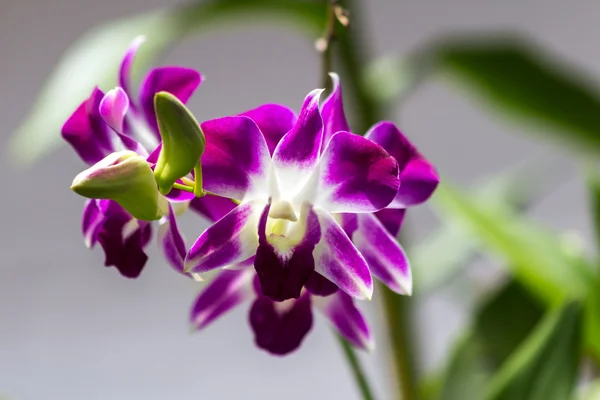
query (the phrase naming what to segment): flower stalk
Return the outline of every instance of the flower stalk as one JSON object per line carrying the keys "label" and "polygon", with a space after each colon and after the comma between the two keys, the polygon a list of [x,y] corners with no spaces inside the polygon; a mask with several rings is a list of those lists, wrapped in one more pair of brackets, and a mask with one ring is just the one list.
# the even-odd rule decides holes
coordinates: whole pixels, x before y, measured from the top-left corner
{"label": "flower stalk", "polygon": [[338,334],[335,334],[343,351],[345,357],[352,372],[354,378],[360,391],[363,400],[373,400],[375,399],[370,385],[355,351],[345,338],[344,338]]}

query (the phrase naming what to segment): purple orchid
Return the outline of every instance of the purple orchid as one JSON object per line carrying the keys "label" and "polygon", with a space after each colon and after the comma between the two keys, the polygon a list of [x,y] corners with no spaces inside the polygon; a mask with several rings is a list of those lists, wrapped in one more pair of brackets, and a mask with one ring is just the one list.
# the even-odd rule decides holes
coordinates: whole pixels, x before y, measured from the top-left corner
{"label": "purple orchid", "polygon": [[[313,92],[309,95],[298,118],[291,110],[279,105],[264,105],[241,115],[207,122],[202,126],[209,142],[218,135],[232,146],[220,155],[208,153],[203,160],[204,168],[214,163],[214,174],[221,168],[232,175],[213,178],[214,190],[255,189],[255,177],[265,169],[271,186],[255,197],[242,190],[245,199],[235,211],[232,203],[213,204],[218,197],[198,199],[204,203],[198,209],[210,219],[218,222],[202,234],[188,255],[186,266],[200,273],[220,266],[226,268],[198,295],[191,312],[191,322],[198,329],[203,329],[224,313],[245,301],[254,299],[249,316],[257,346],[275,354],[287,354],[298,347],[312,326],[312,305],[322,311],[337,331],[356,347],[369,350],[374,345],[367,323],[351,297],[370,298],[370,276],[364,267],[366,262],[375,276],[397,293],[410,294],[412,284],[409,265],[404,252],[395,239],[407,206],[423,202],[432,194],[439,181],[434,169],[392,123],[382,121],[369,131],[368,138],[384,147],[399,165],[400,185],[394,188],[394,199],[386,205],[377,194],[370,197],[364,193],[369,189],[386,190],[390,180],[381,173],[389,159],[371,150],[378,147],[358,136],[349,136],[338,77],[333,73],[334,89],[322,105],[322,123]],[[299,155],[312,154],[320,144],[319,155],[328,154],[324,166],[317,160],[313,171],[298,167],[306,175],[293,177],[276,171],[281,162],[275,160],[280,142],[285,151],[287,143],[295,143]],[[268,166],[235,164],[234,160],[243,160],[244,147],[235,151],[235,129],[230,128],[237,122],[251,127],[254,137],[241,128],[239,132],[254,140],[263,136],[272,161]],[[322,218],[323,209],[314,203],[297,201],[304,191],[293,183],[306,185],[304,189],[320,200],[319,189],[333,197],[331,219]],[[288,221],[284,234],[292,235],[291,223],[303,223],[303,237],[292,242],[277,230],[278,219]],[[266,153],[262,140],[258,145],[242,141],[241,146]],[[270,195],[259,217],[260,206],[253,204],[255,198],[266,197]],[[303,136],[310,144],[311,151],[302,151]],[[232,176],[242,177],[236,186],[227,180]],[[280,193],[291,187],[293,195],[286,197]],[[353,138],[365,147],[352,146]],[[250,117],[255,124],[243,120],[240,116]],[[337,157],[329,155],[333,151],[345,154]],[[348,242],[351,237],[360,253]],[[255,256],[242,260],[254,250]],[[342,227],[347,236],[338,235]],[[361,201],[366,198],[375,200],[370,203]],[[288,204],[276,204],[286,198]],[[323,245],[323,231],[328,237]],[[323,247],[318,252],[316,242]],[[326,163],[334,158],[335,164]]]}
{"label": "purple orchid", "polygon": [[246,300],[254,298],[250,318],[258,346],[274,354],[285,354],[297,348],[312,325],[311,304],[321,310],[343,336],[356,346],[367,349],[372,348],[372,339],[364,318],[351,298],[370,299],[373,291],[371,275],[366,262],[336,220],[343,213],[373,213],[387,206],[398,192],[398,163],[380,146],[362,137],[341,131],[324,142],[324,128],[318,101],[321,90],[316,90],[307,95],[298,118],[286,107],[268,104],[234,117],[227,117],[205,122],[201,125],[208,142],[202,161],[205,188],[224,197],[237,199],[239,206],[211,207],[214,197],[203,197],[204,208],[216,222],[203,233],[192,247],[186,258],[186,271],[201,273],[217,268],[226,268],[205,288],[196,301],[190,318],[197,328],[203,328],[224,312]]}
{"label": "purple orchid", "polygon": [[[92,166],[112,153],[125,150],[131,150],[144,157],[153,165],[158,157],[157,149],[160,141],[153,101],[156,93],[163,91],[171,93],[184,103],[189,99],[202,80],[200,74],[195,70],[179,67],[164,67],[152,69],[143,80],[137,99],[132,95],[130,79],[131,67],[136,53],[143,40],[140,36],[127,50],[120,66],[119,86],[105,94],[98,88],[94,89],[90,97],[81,104],[63,126],[61,135],[74,149],[85,163]],[[116,267],[123,276],[134,278],[140,274],[148,258],[144,250],[151,237],[151,223],[133,218],[123,207],[111,200],[91,200],[86,201],[83,214],[82,227],[86,245],[91,249],[98,242],[103,248],[106,256],[105,265]],[[185,208],[194,195],[174,189],[168,196],[170,206],[163,197],[162,202],[166,212],[160,223],[163,250],[170,264],[180,272],[183,268],[183,258],[174,247],[180,243],[172,238],[182,239],[172,216],[174,210]]]}
{"label": "purple orchid", "polygon": [[[399,187],[398,164],[382,147],[369,140],[349,132],[338,132],[332,136],[322,150],[324,129],[318,100],[322,90],[315,90],[306,97],[297,120],[288,132],[281,137],[271,155],[266,137],[253,119],[244,115],[216,119],[201,124],[207,143],[202,162],[204,174],[204,187],[209,191],[240,202],[238,206],[202,233],[186,256],[185,271],[199,273],[230,266],[255,256],[254,267],[257,272],[263,294],[276,302],[300,297],[301,292],[313,272],[322,275],[352,297],[370,300],[373,288],[371,276],[365,260],[357,250],[332,214],[343,213],[372,213],[384,208],[394,199]],[[264,119],[277,117],[273,113]]]}

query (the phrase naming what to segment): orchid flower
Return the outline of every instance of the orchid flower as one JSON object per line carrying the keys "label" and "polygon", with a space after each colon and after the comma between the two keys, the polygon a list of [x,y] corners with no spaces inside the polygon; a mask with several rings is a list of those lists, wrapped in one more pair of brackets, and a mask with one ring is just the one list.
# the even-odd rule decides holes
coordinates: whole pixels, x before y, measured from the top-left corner
{"label": "orchid flower", "polygon": [[[286,354],[296,349],[312,326],[312,306],[320,310],[343,337],[356,347],[369,350],[374,346],[366,320],[354,303],[351,294],[356,297],[356,291],[343,292],[344,285],[353,281],[345,276],[345,280],[328,279],[321,273],[329,270],[318,266],[318,258],[298,297],[284,300],[265,295],[258,272],[261,267],[256,265],[256,256],[233,265],[229,265],[200,293],[191,310],[191,321],[196,329],[203,329],[224,313],[245,301],[254,299],[249,316],[257,346],[274,354]],[[373,213],[360,209],[355,213],[333,213],[333,218],[355,242],[374,275],[397,292],[410,295],[410,271],[404,252],[395,239],[404,215],[404,206],[426,201],[437,185],[437,176],[432,166],[422,158],[412,144],[389,122],[377,124],[370,132],[382,132],[385,127],[393,140],[382,143],[400,165],[400,184],[394,196],[403,200]],[[287,134],[310,126],[307,122],[307,111],[311,99],[309,94],[298,119],[291,110],[279,105],[265,105],[242,114],[252,119],[264,137],[271,158],[270,179],[277,178],[275,156],[276,148]],[[333,136],[350,131],[343,112],[338,75],[332,74],[334,89],[322,105],[323,131],[319,154],[322,158]],[[270,218],[270,204],[269,213],[263,211],[258,226],[258,238],[259,248],[267,236],[263,229],[275,224]],[[204,213],[209,219],[218,220],[226,216],[232,208],[205,207]],[[218,238],[213,237],[211,243],[202,244],[210,248],[205,260],[217,260],[221,257]],[[269,260],[275,267],[291,269],[299,265],[288,262],[293,256],[288,252],[283,260]],[[358,160],[365,162],[364,169],[377,171],[367,154],[355,154]],[[210,136],[210,125],[218,126],[227,120],[222,119],[203,125],[206,134]],[[195,259],[194,250],[211,229],[209,228],[192,248],[187,261]],[[239,236],[257,240],[247,228],[238,224],[237,229],[246,230]],[[233,242],[226,243],[230,251],[248,254],[238,250],[235,237]],[[334,255],[348,252],[343,248],[330,248],[328,253]],[[296,182],[315,183],[313,178],[299,177]],[[347,161],[339,157],[334,165],[341,166]],[[356,179],[356,174],[346,176],[347,180]],[[314,117],[317,121],[315,131],[320,131],[318,118]],[[351,146],[339,146],[344,150],[352,150]],[[340,189],[344,183],[332,181]],[[215,134],[222,135],[225,130],[215,130]],[[378,174],[362,176],[378,178]],[[317,110],[312,107],[311,112],[317,114]],[[318,173],[322,173],[318,162]],[[399,159],[398,154],[407,156]],[[239,153],[232,153],[240,159]],[[373,133],[368,136],[378,138]],[[231,233],[237,228],[234,224]]]}
{"label": "orchid flower", "polygon": [[366,139],[348,132],[339,132],[325,144],[323,140],[324,129],[318,100],[321,90],[315,90],[307,96],[298,117],[284,106],[268,104],[234,117],[227,117],[205,122],[201,125],[208,143],[201,163],[205,172],[204,187],[212,192],[235,200],[239,205],[231,210],[210,208],[211,198],[207,198],[207,215],[217,221],[200,236],[186,257],[186,271],[200,273],[219,268],[225,268],[201,293],[194,305],[191,318],[197,329],[203,328],[223,313],[244,301],[254,298],[250,319],[258,346],[274,354],[285,354],[297,348],[312,325],[312,304],[321,310],[343,336],[356,346],[367,349],[372,348],[372,338],[364,318],[351,298],[370,299],[372,294],[372,280],[366,261],[353,245],[334,216],[342,212],[372,213],[388,205],[398,191],[397,162],[378,145]]}
{"label": "orchid flower", "polygon": [[[135,39],[127,50],[119,68],[119,86],[105,94],[98,88],[94,88],[90,97],[81,104],[62,127],[62,136],[74,149],[85,163],[92,166],[114,153],[122,151],[133,151],[153,165],[157,162],[160,139],[154,107],[154,95],[162,91],[171,93],[184,103],[189,99],[202,80],[200,74],[195,70],[179,67],[164,67],[152,69],[143,80],[137,98],[132,95],[130,78],[132,63],[143,38]],[[148,258],[144,250],[151,237],[151,223],[135,218],[115,201],[90,199],[86,201],[83,214],[82,228],[86,246],[92,248],[97,242],[105,249],[105,266],[115,266],[123,276],[134,278],[140,274]],[[169,216],[173,211],[184,208],[194,198],[193,194],[173,189],[167,198],[170,204],[166,206],[165,217],[161,219],[160,226],[163,250],[170,264],[176,269],[183,270],[183,258],[174,247],[177,241],[173,237],[182,238]]]}
{"label": "orchid flower", "polygon": [[[321,151],[324,130],[319,105],[320,90],[316,90],[307,95],[295,125],[278,141],[271,155],[267,139],[255,121],[247,116],[226,117],[201,123],[207,145],[202,160],[205,188],[218,195],[236,200],[239,205],[202,233],[186,255],[185,268],[187,272],[202,273],[218,268],[229,267],[255,256],[254,265],[264,295],[276,302],[300,297],[302,290],[312,274],[316,272],[329,280],[350,296],[361,299],[370,299],[373,289],[371,276],[366,262],[332,215],[336,213],[372,213],[385,207],[394,199],[399,187],[397,162],[380,145],[348,132],[337,132],[325,145],[325,149]],[[276,115],[264,115],[265,119],[276,118]]]}
{"label": "orchid flower", "polygon": [[[252,267],[255,258],[252,258],[232,267],[238,269],[221,271],[203,289],[194,303],[189,317],[195,329],[200,330],[205,328],[225,313],[247,301],[253,301],[249,316],[257,346],[273,354],[284,355],[297,349],[312,326],[313,319],[312,308],[318,309],[332,324],[338,332],[356,347],[370,351],[374,346],[373,340],[365,318],[355,305],[351,297],[341,291],[332,283],[314,272],[305,286],[311,290],[304,290],[299,299],[292,299],[282,302],[276,302],[263,295],[256,273]],[[252,118],[266,138],[270,154],[272,154],[279,140],[293,127],[297,118],[293,111],[280,105],[268,104],[241,114]],[[209,220],[215,222],[235,208],[236,204],[221,197],[206,196],[197,199],[197,210]],[[186,247],[182,244],[178,247],[182,250]]]}

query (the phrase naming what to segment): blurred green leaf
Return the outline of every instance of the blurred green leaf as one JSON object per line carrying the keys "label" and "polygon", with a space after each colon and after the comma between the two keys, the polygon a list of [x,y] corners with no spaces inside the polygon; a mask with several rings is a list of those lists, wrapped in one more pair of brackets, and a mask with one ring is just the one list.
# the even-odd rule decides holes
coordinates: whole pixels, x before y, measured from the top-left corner
{"label": "blurred green leaf", "polygon": [[459,341],[451,355],[444,376],[440,399],[445,400],[479,399],[483,397],[485,387],[493,371],[499,367],[530,333],[543,315],[544,309],[518,282],[511,280],[495,293],[491,294],[488,300],[483,303],[475,314],[471,327],[466,335]]}
{"label": "blurred green leaf", "polygon": [[482,201],[450,188],[448,184],[442,184],[438,189],[434,198],[434,204],[445,224],[458,224],[469,230],[473,238],[505,259],[515,277],[537,296],[550,304],[556,303],[567,297],[576,296],[583,296],[588,292],[589,282],[595,278],[582,256],[567,243],[525,219],[519,217],[504,205]]}
{"label": "blurred green leaf", "polygon": [[578,298],[585,299],[585,328],[586,346],[596,360],[600,362],[600,283],[596,272],[583,257],[579,249],[574,247],[571,242],[563,240],[541,228],[524,218],[518,216],[505,206],[483,201],[450,188],[445,184],[438,188],[434,203],[444,224],[459,224],[469,231],[472,238],[506,261],[514,277],[518,280],[535,296],[551,307],[567,298]]}
{"label": "blurred green leaf", "polygon": [[588,194],[588,200],[590,207],[590,212],[595,232],[596,240],[596,246],[597,252],[600,251],[600,176],[596,170],[592,165],[588,165],[586,172],[586,183]]}
{"label": "blurred green leaf", "polygon": [[506,285],[485,302],[477,313],[475,321],[476,332],[482,343],[483,351],[487,361],[493,368],[497,368],[505,361],[530,333],[541,319],[545,311],[544,306],[536,299],[516,280],[510,280]]}
{"label": "blurred green leaf", "polygon": [[444,376],[443,385],[439,397],[440,400],[450,400],[481,399],[485,392],[485,387],[490,375],[487,367],[481,356],[481,341],[476,335],[472,334],[466,336],[460,340],[453,351]]}
{"label": "blurred green leaf", "polygon": [[487,391],[486,400],[566,400],[570,398],[574,391],[579,364],[581,331],[581,305],[576,302],[571,302],[547,315],[535,330],[506,362],[491,380]]}
{"label": "blurred green leaf", "polygon": [[434,74],[439,74],[450,78],[465,94],[474,96],[478,105],[487,105],[499,115],[523,122],[535,124],[542,128],[539,134],[553,134],[554,138],[588,152],[600,153],[600,90],[598,85],[579,69],[566,63],[560,56],[541,49],[540,45],[519,35],[507,33],[502,34],[481,32],[464,35],[445,35],[426,44],[407,56],[394,59],[389,56],[374,63],[365,77],[373,89],[373,95],[383,94],[382,100],[389,101],[393,98],[403,97],[409,89],[414,89],[418,83]]}
{"label": "blurred green leaf", "polygon": [[123,19],[99,26],[91,30],[69,48],[51,74],[29,114],[15,133],[8,150],[12,161],[21,165],[30,165],[46,154],[57,148],[62,142],[59,132],[63,123],[81,102],[88,97],[95,84],[106,90],[116,85],[118,67],[125,50],[133,39],[140,34],[146,35],[147,40],[141,48],[135,63],[135,76],[139,76],[162,53],[191,32],[202,31],[224,22],[230,23],[233,17],[246,17],[243,22],[263,23],[266,16],[283,26],[288,26],[292,21],[316,37],[320,34],[325,16],[325,2],[317,0],[205,0],[183,6]]}
{"label": "blurred green leaf", "polygon": [[[468,231],[460,224],[442,224],[438,229],[414,246],[410,246],[408,250],[413,268],[415,291],[416,295],[426,294],[453,276],[462,268],[466,267],[475,256],[481,252],[481,247]],[[513,212],[525,212],[534,203],[546,194],[550,188],[554,188],[564,172],[564,168],[559,168],[553,158],[536,157],[507,171],[491,176],[487,176],[479,182],[473,185],[468,195],[475,197],[479,202],[493,203],[506,208]]]}

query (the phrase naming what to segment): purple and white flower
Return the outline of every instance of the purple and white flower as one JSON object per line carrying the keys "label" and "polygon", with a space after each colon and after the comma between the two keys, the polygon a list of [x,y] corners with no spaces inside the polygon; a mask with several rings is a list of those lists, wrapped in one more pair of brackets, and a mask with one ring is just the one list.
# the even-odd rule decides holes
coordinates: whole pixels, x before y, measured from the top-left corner
{"label": "purple and white flower", "polygon": [[[82,103],[62,127],[62,136],[74,149],[85,163],[91,166],[116,151],[131,150],[146,158],[151,165],[155,163],[158,156],[156,149],[160,142],[153,102],[155,94],[162,91],[170,92],[185,104],[203,79],[197,71],[181,67],[161,67],[150,70],[142,82],[137,98],[132,95],[130,72],[135,55],[143,40],[142,36],[135,40],[126,52],[119,69],[119,86],[105,94],[98,88],[94,88],[90,97]],[[91,248],[98,242],[106,254],[105,265],[116,267],[123,276],[134,278],[140,274],[147,260],[144,249],[151,237],[151,226],[150,222],[134,219],[123,207],[111,200],[86,200],[83,214],[82,227],[86,245]],[[172,217],[173,209],[181,209],[193,198],[192,194],[173,189],[167,199],[173,204],[167,208],[171,211],[160,221],[162,242],[162,247],[170,264],[181,272],[183,268],[183,257],[176,248],[182,240]]]}
{"label": "purple and white flower", "polygon": [[[219,221],[202,234],[187,256],[186,267],[201,272],[220,267],[226,268],[198,295],[191,312],[191,320],[196,329],[203,329],[224,313],[245,301],[254,299],[249,316],[257,346],[275,354],[286,354],[296,349],[312,326],[311,305],[322,311],[340,334],[356,347],[370,349],[374,345],[367,324],[352,298],[369,298],[372,285],[365,263],[374,275],[393,290],[402,294],[410,294],[412,285],[409,263],[403,250],[396,240],[407,206],[421,203],[431,196],[439,180],[434,169],[390,121],[379,123],[369,131],[367,138],[384,147],[399,165],[399,185],[387,185],[395,176],[381,174],[390,166],[388,156],[381,156],[381,149],[358,136],[351,136],[344,114],[341,89],[337,75],[333,74],[334,90],[324,102],[320,113],[316,103],[316,91],[308,95],[298,119],[287,107],[271,104],[262,106],[241,115],[207,122],[202,125],[209,143],[212,137],[220,137],[227,145],[217,145],[203,160],[204,167],[213,164],[212,189],[241,200],[241,205],[234,209],[232,203],[213,204],[218,197],[198,199],[206,203],[198,209],[210,219]],[[285,149],[296,156],[295,165],[276,160]],[[381,193],[394,186],[393,200],[380,201]],[[261,157],[253,158],[243,152],[250,148]],[[300,224],[300,234],[293,230],[295,224]],[[255,124],[243,119],[239,116],[250,117]],[[311,161],[303,161],[307,154],[312,155]],[[374,189],[375,194],[369,197],[368,191]],[[310,151],[302,151],[304,143]],[[279,232],[278,224],[285,226]],[[341,228],[346,235],[339,234]]]}
{"label": "purple and white flower", "polygon": [[[313,273],[323,276],[349,295],[359,299],[370,299],[373,291],[372,279],[366,261],[333,216],[338,213],[373,213],[386,207],[395,197],[399,187],[398,164],[382,147],[369,140],[342,130],[324,142],[324,129],[319,104],[320,90],[315,90],[306,97],[298,117],[289,131],[285,133],[270,153],[267,137],[253,119],[246,115],[221,118],[201,123],[207,144],[202,160],[205,187],[208,191],[239,201],[238,206],[202,233],[187,255],[185,265],[186,272],[202,273],[218,268],[229,267],[254,257],[254,268],[257,273],[263,295],[276,302],[300,298],[302,290]],[[253,111],[265,120],[276,120],[283,107],[272,107]]]}

